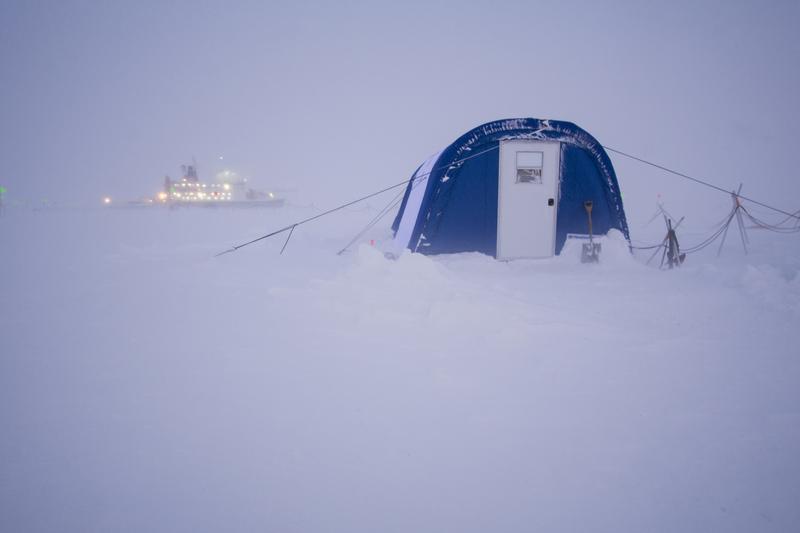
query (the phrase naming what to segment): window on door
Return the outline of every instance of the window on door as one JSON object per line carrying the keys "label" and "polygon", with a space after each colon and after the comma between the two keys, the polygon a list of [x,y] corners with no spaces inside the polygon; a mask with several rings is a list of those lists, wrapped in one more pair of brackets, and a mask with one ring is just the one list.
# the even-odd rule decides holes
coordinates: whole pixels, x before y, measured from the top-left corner
{"label": "window on door", "polygon": [[542,184],[543,152],[527,151],[521,151],[516,153],[516,183],[525,183]]}

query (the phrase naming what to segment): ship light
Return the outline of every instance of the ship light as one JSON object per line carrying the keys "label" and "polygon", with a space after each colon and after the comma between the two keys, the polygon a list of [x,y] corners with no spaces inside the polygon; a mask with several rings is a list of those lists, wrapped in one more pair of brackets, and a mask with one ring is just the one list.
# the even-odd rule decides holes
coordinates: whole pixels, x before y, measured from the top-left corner
{"label": "ship light", "polygon": [[104,197],[103,199],[103,203],[107,205],[111,203],[111,201],[112,201],[110,197]]}
{"label": "ship light", "polygon": [[163,192],[158,193],[157,197],[159,201],[166,201],[168,196],[167,193],[162,191]]}
{"label": "ship light", "polygon": [[225,184],[224,182],[223,187],[226,191],[230,190],[230,184],[226,183]]}
{"label": "ship light", "polygon": [[271,192],[269,192],[268,195],[271,199],[274,198],[274,194]]}

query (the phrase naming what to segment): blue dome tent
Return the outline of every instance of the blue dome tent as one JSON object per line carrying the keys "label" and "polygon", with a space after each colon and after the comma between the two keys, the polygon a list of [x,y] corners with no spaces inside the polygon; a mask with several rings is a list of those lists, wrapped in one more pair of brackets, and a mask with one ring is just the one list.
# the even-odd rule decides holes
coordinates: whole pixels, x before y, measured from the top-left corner
{"label": "blue dome tent", "polygon": [[405,249],[426,254],[452,253],[476,251],[501,259],[548,257],[560,252],[569,234],[588,234],[588,218],[583,202],[592,201],[593,234],[604,234],[613,229],[620,230],[627,240],[629,233],[616,176],[608,155],[598,141],[580,127],[568,122],[523,118],[494,121],[475,128],[429,159],[419,167],[406,188],[399,212],[392,226],[394,232],[393,251],[397,253]]}

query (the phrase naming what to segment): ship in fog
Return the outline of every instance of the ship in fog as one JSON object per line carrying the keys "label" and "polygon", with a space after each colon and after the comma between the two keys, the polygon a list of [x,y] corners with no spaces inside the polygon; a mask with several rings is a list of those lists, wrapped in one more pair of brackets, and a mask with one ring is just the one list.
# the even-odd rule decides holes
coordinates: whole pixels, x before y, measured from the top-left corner
{"label": "ship in fog", "polygon": [[103,199],[104,204],[115,207],[131,207],[164,205],[169,207],[194,206],[215,207],[219,206],[232,207],[281,207],[285,201],[273,192],[255,189],[249,186],[247,179],[230,170],[224,170],[216,174],[213,181],[205,182],[199,179],[197,165],[194,163],[181,166],[182,177],[174,180],[169,176],[164,177],[162,190],[154,196],[126,202],[114,202],[109,196]]}

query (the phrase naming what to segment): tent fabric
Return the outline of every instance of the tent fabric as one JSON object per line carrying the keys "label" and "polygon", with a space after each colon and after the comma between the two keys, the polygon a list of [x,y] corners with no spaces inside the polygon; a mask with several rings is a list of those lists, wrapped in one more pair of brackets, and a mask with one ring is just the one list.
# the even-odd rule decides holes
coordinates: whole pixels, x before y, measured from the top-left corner
{"label": "tent fabric", "polygon": [[499,155],[499,143],[505,140],[525,140],[556,141],[561,143],[560,179],[556,226],[556,253],[560,252],[569,233],[584,234],[588,232],[588,219],[583,205],[586,200],[593,200],[592,220],[594,233],[605,234],[611,229],[619,229],[628,240],[629,233],[616,176],[609,157],[596,139],[575,124],[561,121],[521,118],[495,121],[480,126],[463,135],[437,155],[429,159],[417,170],[408,185],[399,211],[392,226],[395,236],[393,247],[397,252],[405,249],[426,254],[476,252],[496,256]]}
{"label": "tent fabric", "polygon": [[[406,211],[410,214],[411,212],[418,213],[420,207],[425,193],[427,181],[427,177],[433,169],[436,162],[441,157],[441,151],[428,158],[417,170],[414,174],[405,191],[400,208],[400,212]],[[393,247],[391,253],[398,256],[405,248],[414,229],[416,217],[408,216],[397,220],[397,225],[393,227],[395,234],[395,238],[392,243]]]}

